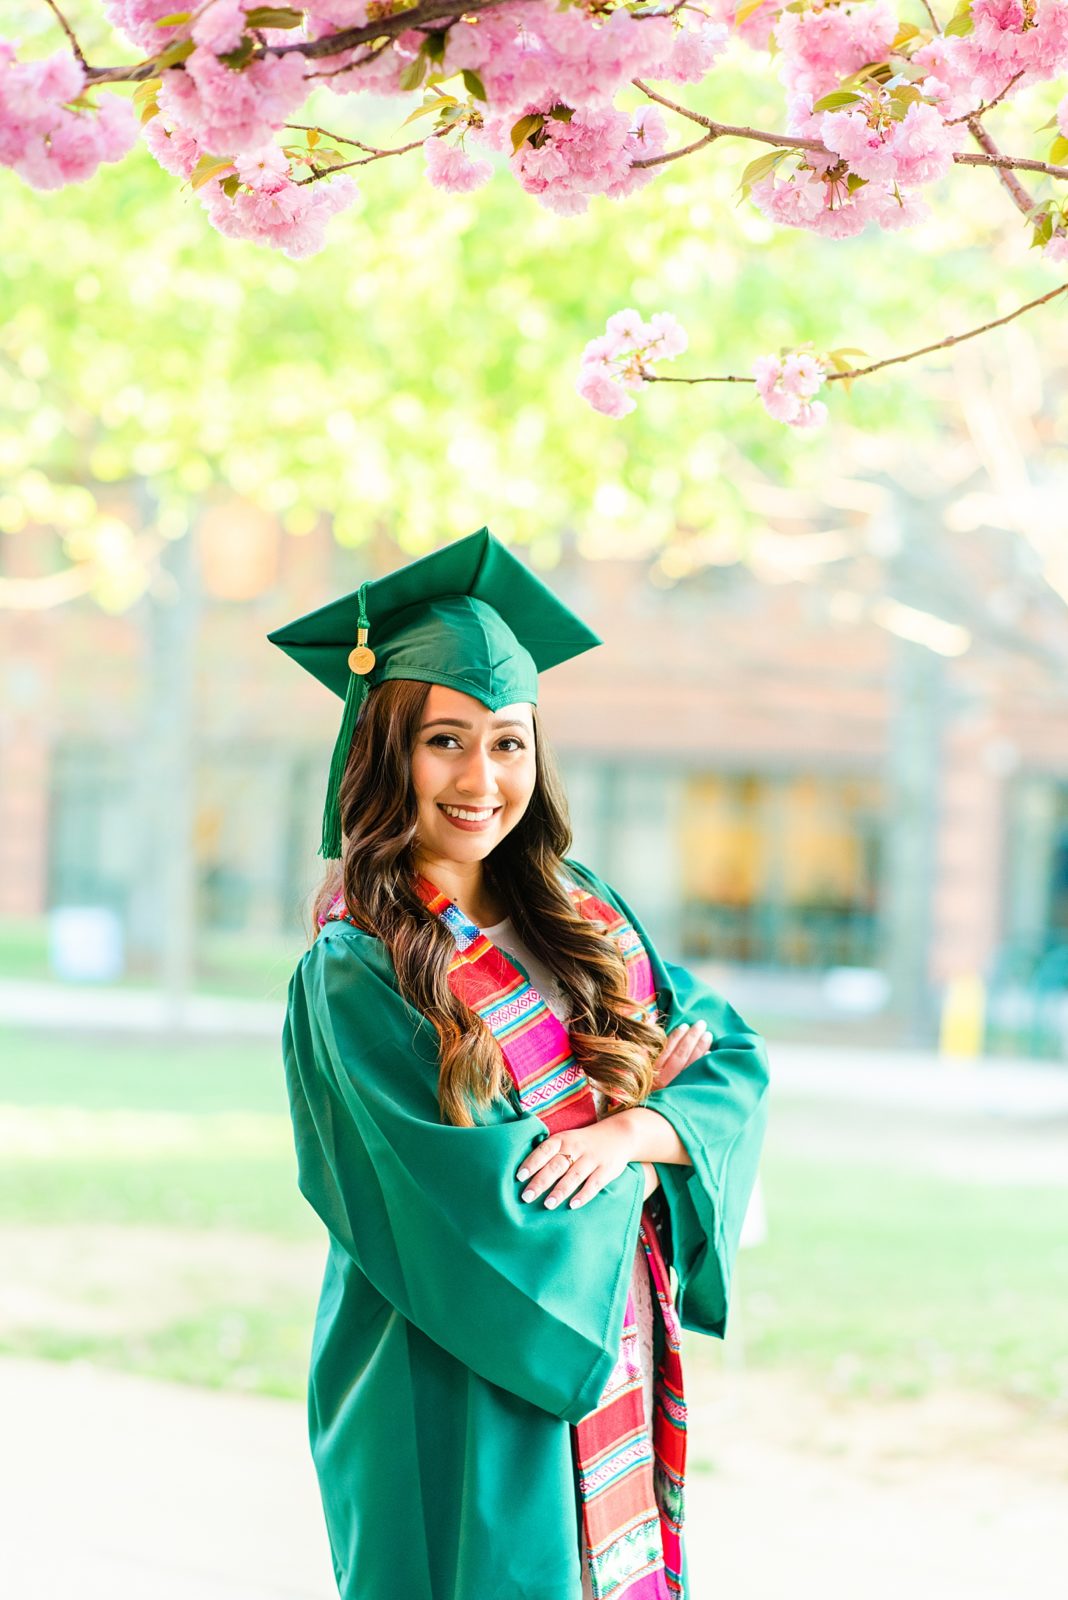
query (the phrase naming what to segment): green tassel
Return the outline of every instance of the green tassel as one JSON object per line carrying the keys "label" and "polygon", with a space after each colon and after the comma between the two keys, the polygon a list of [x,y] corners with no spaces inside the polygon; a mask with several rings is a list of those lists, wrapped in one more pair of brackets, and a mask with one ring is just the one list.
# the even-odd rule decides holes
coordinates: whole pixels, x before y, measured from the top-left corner
{"label": "green tassel", "polygon": [[[329,774],[322,826],[322,839],[319,853],[325,859],[340,859],[342,847],[340,787],[350,751],[360,709],[368,691],[367,674],[362,675],[352,672],[348,683],[341,726],[333,752]],[[364,605],[364,585],[359,590],[359,628],[366,629],[368,625]]]}

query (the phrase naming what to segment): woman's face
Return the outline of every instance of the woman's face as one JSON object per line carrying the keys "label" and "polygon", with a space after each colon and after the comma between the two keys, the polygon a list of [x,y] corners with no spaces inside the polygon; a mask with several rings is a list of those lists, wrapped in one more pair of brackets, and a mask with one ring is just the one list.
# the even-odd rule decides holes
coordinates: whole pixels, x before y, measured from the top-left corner
{"label": "woman's face", "polygon": [[443,685],[430,685],[410,764],[417,807],[417,845],[423,855],[466,863],[484,859],[523,816],[534,788],[536,769],[532,706],[523,701],[492,711],[474,697]]}

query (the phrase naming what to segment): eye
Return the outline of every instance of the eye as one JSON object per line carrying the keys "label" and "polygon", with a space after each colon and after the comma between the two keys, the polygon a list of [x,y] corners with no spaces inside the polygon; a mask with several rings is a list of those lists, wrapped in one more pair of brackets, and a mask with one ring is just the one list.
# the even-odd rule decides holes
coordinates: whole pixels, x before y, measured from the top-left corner
{"label": "eye", "polygon": [[[503,744],[509,744],[514,746],[516,750],[521,750],[526,748],[524,742],[517,736],[504,736],[500,742]],[[506,753],[513,753],[513,751],[509,751]]]}
{"label": "eye", "polygon": [[444,733],[440,733],[431,737],[428,741],[428,745],[437,745],[446,740],[451,740],[458,742],[455,735]]}

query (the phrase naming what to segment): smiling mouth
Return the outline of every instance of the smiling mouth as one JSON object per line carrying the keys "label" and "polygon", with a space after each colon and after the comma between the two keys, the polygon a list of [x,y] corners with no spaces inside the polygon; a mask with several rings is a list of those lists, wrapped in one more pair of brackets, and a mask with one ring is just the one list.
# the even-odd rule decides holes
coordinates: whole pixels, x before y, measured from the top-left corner
{"label": "smiling mouth", "polygon": [[438,802],[438,806],[446,815],[459,820],[477,822],[489,820],[503,808],[499,805],[494,807],[474,808],[452,806]]}

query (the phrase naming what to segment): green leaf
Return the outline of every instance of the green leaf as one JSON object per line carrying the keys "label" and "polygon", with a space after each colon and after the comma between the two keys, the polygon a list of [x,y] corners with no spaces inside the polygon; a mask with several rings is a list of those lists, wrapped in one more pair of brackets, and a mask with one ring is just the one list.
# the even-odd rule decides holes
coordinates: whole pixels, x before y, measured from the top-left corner
{"label": "green leaf", "polygon": [[436,31],[427,34],[424,45],[428,58],[433,61],[440,64],[444,59],[447,36],[447,31]]}
{"label": "green leaf", "polygon": [[352,158],[332,148],[322,147],[315,152],[314,165],[318,168],[330,169],[348,163]]}
{"label": "green leaf", "polygon": [[744,3],[737,8],[734,19],[734,27],[738,28],[763,5],[763,0],[744,0]]}
{"label": "green leaf", "polygon": [[813,111],[830,111],[838,109],[846,105],[857,103],[862,97],[856,93],[840,90],[836,90],[824,96],[813,104]]}
{"label": "green leaf", "polygon": [[186,23],[190,20],[192,14],[189,10],[182,12],[176,12],[155,20],[154,25],[158,27],[177,26]]}
{"label": "green leaf", "polygon": [[956,13],[945,26],[942,33],[947,37],[966,36],[972,32],[974,24],[969,9]]}
{"label": "green leaf", "polygon": [[792,152],[787,149],[775,149],[756,158],[747,165],[743,171],[739,185],[742,197],[746,196],[753,185],[770,175],[778,164]]}
{"label": "green leaf", "polygon": [[256,46],[252,36],[246,33],[237,49],[218,57],[230,70],[241,71],[250,59]]}
{"label": "green leaf", "polygon": [[252,27],[274,27],[284,29],[300,26],[303,21],[303,12],[290,7],[275,7],[265,6],[255,8],[247,12],[247,24]]}
{"label": "green leaf", "polygon": [[162,82],[161,77],[153,77],[139,83],[132,94],[132,102],[136,105],[147,99],[154,98]]}
{"label": "green leaf", "polygon": [[1068,156],[1068,138],[1060,135],[1051,142],[1048,159],[1052,163],[1058,165],[1064,164]]}
{"label": "green leaf", "polygon": [[221,187],[224,193],[231,199],[236,195],[240,187],[240,180],[237,174],[233,174],[221,182]]}
{"label": "green leaf", "polygon": [[427,70],[428,62],[424,43],[415,57],[402,72],[398,80],[398,85],[401,90],[408,91],[418,88],[422,82]]}
{"label": "green leaf", "polygon": [[204,155],[199,160],[190,179],[191,186],[194,191],[201,188],[224,172],[228,172],[234,165],[232,158],[219,158],[209,155]]}
{"label": "green leaf", "polygon": [[557,104],[552,107],[550,111],[550,116],[555,120],[559,120],[565,122],[570,122],[574,114],[574,108],[561,104]]}
{"label": "green leaf", "polygon": [[144,126],[147,122],[160,113],[160,109],[156,101],[152,100],[146,104],[140,115],[140,125]]}
{"label": "green leaf", "polygon": [[164,49],[154,62],[155,69],[161,73],[167,69],[178,64],[188,58],[192,53],[195,47],[193,39],[183,39],[175,41]]}
{"label": "green leaf", "polygon": [[463,68],[462,73],[462,79],[469,94],[475,98],[487,101],[488,97],[482,81],[478,73],[469,68]]}
{"label": "green leaf", "polygon": [[543,126],[545,121],[545,115],[532,113],[526,115],[518,120],[511,129],[512,149],[513,154],[517,153],[523,143]]}
{"label": "green leaf", "polygon": [[439,109],[439,102],[430,99],[414,109],[404,120],[400,126],[405,126],[423,116],[435,114]]}
{"label": "green leaf", "polygon": [[318,128],[310,128],[306,130],[306,141],[308,149],[313,149],[318,145],[320,138],[320,132]]}

